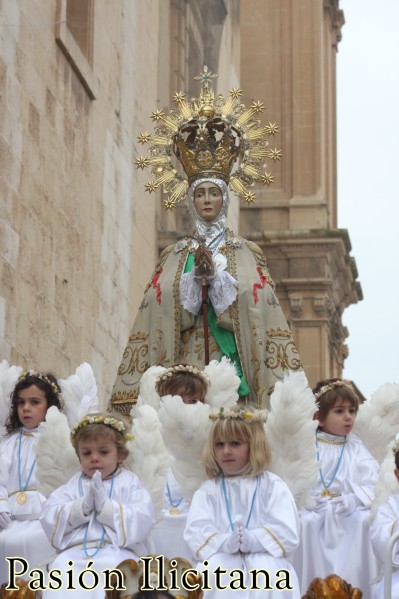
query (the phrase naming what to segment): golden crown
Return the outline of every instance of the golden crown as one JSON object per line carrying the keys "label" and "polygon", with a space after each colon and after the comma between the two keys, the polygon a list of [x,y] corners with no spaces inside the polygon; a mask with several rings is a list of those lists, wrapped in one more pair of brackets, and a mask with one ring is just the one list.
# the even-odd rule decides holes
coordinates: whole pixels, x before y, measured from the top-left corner
{"label": "golden crown", "polygon": [[[243,90],[236,88],[230,90],[228,99],[219,94],[216,98],[210,86],[211,81],[218,75],[211,73],[205,65],[203,71],[196,79],[202,82],[200,96],[187,101],[183,92],[178,92],[172,97],[177,107],[167,113],[162,110],[157,110],[152,113],[152,119],[156,124],[154,135],[146,132],[137,137],[140,144],[149,143],[148,157],[139,156],[136,160],[136,167],[142,169],[150,166],[155,179],[146,183],[146,191],[151,193],[161,186],[168,195],[164,203],[167,209],[171,209],[186,196],[189,186],[197,177],[214,177],[223,179],[237,195],[248,203],[255,202],[255,193],[248,190],[257,182],[268,185],[274,181],[273,175],[265,170],[267,158],[274,161],[281,159],[281,151],[276,148],[267,150],[266,136],[275,135],[280,128],[273,122],[263,127],[257,117],[264,109],[263,102],[253,101],[248,109],[239,100]],[[187,176],[187,180],[178,173],[172,160],[172,154],[179,160]],[[232,173],[235,162],[239,162],[238,168]]]}

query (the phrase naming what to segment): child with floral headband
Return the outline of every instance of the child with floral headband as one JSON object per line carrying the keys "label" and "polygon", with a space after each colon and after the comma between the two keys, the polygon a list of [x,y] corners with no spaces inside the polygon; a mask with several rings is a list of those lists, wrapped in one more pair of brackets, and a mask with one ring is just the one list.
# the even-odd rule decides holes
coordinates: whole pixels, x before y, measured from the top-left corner
{"label": "child with floral headband", "polygon": [[374,486],[378,478],[379,466],[360,439],[352,433],[359,406],[359,399],[349,381],[335,378],[318,382],[313,391],[315,396],[317,409],[314,416],[319,422],[316,434],[316,442],[319,467],[319,475],[317,483],[312,492],[315,504],[313,509],[300,511],[301,533],[301,544],[294,558],[294,564],[301,581],[302,592],[305,593],[311,581],[316,577],[323,578],[333,573],[338,575],[355,587],[362,589],[364,599],[371,598],[371,589],[370,582],[376,572],[376,562],[371,549],[369,534],[369,523],[370,509],[374,496]]}
{"label": "child with floral headband", "polygon": [[43,532],[39,519],[46,498],[36,490],[36,465],[35,450],[38,440],[38,426],[44,420],[49,406],[55,406],[61,411],[62,405],[60,388],[56,379],[51,373],[38,372],[30,370],[21,373],[12,391],[9,415],[5,423],[6,435],[0,444],[0,583],[8,582],[8,563],[4,558],[14,556],[20,556],[27,560],[32,568],[45,564],[54,553],[51,546]]}
{"label": "child with floral headband", "polygon": [[[392,487],[394,491],[385,502],[378,507],[375,518],[372,523],[370,529],[371,542],[373,550],[382,565],[384,564],[388,544],[391,537],[399,532],[399,483],[399,452],[399,434],[396,438],[392,446],[394,461],[394,465],[393,472],[396,479],[395,483]],[[394,545],[392,557],[392,578],[391,597],[395,598],[399,596],[399,541]],[[384,595],[384,580],[381,580],[375,585],[373,599],[383,599]]]}
{"label": "child with floral headband", "polygon": [[[299,528],[297,512],[293,497],[286,484],[277,476],[266,470],[270,459],[270,453],[264,429],[265,412],[239,409],[212,411],[210,415],[213,422],[209,437],[204,449],[203,458],[209,480],[203,483],[194,496],[191,504],[184,536],[196,560],[199,560],[198,571],[207,569],[213,574],[218,568],[225,571],[221,577],[221,583],[229,588],[230,573],[242,571],[245,583],[231,594],[240,598],[260,598],[265,596],[265,588],[270,599],[300,598],[299,584],[295,572],[288,559],[299,543]],[[250,590],[250,570],[267,571],[271,579],[266,587],[263,575],[258,578],[259,588]],[[214,585],[214,578],[210,576],[212,590],[204,590],[204,597],[217,597],[220,592]],[[289,574],[282,580],[276,573],[283,570]]]}
{"label": "child with floral headband", "polygon": [[203,403],[209,386],[209,380],[206,374],[195,366],[190,364],[177,364],[165,370],[165,371],[157,377],[155,387],[157,392],[160,397],[164,397],[169,395],[176,396],[180,396],[185,404],[194,404],[199,401]]}
{"label": "child with floral headband", "polygon": [[[158,522],[153,532],[153,536],[156,553],[172,556],[177,556],[188,558],[190,554],[189,550],[183,538],[183,532],[190,503],[183,498],[178,484],[174,476],[171,468],[169,468],[166,475],[165,496],[165,502],[163,512],[163,519]],[[206,374],[194,365],[188,364],[176,364],[160,373],[155,382],[155,390],[161,399],[161,403],[171,397],[180,396],[183,404],[180,409],[192,411],[192,407],[199,402],[204,403],[209,385],[209,380]]]}
{"label": "child with floral headband", "polygon": [[[125,424],[119,415],[97,413],[87,415],[71,430],[71,440],[81,465],[81,472],[77,473],[65,484],[52,493],[45,504],[41,521],[46,534],[58,551],[58,555],[49,568],[61,570],[63,574],[63,589],[44,591],[43,597],[55,595],[59,598],[70,598],[70,591],[66,590],[66,570],[70,569],[71,560],[76,573],[83,572],[89,561],[93,562],[92,569],[100,573],[108,568],[114,568],[125,559],[137,559],[148,552],[147,540],[154,523],[153,507],[150,497],[134,473],[121,467],[129,453],[126,443],[129,438]],[[100,586],[90,591],[90,597],[104,599],[104,590]]]}
{"label": "child with floral headband", "polygon": [[[193,365],[187,364],[177,364],[167,369],[157,377],[155,384],[155,389],[162,401],[167,400],[167,396],[180,396],[184,405],[194,405],[198,402],[204,403],[206,394],[209,386],[209,380],[206,374]],[[164,513],[174,516],[183,514],[187,515],[189,504],[182,497],[177,483],[170,469],[168,470],[165,495],[166,504]]]}

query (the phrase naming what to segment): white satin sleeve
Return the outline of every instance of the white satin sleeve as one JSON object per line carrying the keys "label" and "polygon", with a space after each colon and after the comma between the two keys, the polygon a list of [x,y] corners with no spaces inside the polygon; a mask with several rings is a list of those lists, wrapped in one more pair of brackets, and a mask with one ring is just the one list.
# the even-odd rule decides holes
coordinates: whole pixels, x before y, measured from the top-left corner
{"label": "white satin sleeve", "polygon": [[9,501],[8,493],[8,489],[7,489],[11,466],[11,453],[7,450],[8,440],[3,440],[0,444],[0,513],[6,512],[11,513],[11,509]]}
{"label": "white satin sleeve", "polygon": [[[239,477],[235,479],[227,479],[231,516],[234,523],[239,522],[247,523],[249,509],[253,510],[247,526],[248,530],[254,532],[264,551],[275,557],[290,556],[299,544],[299,518],[293,497],[286,484],[278,476],[265,472],[258,477],[258,486],[252,508],[250,508],[254,492],[255,479]],[[205,482],[194,495],[189,512],[184,537],[197,559],[207,559],[219,551],[225,540],[232,532],[219,479]]]}
{"label": "white satin sleeve", "polygon": [[135,480],[130,486],[127,497],[111,499],[107,500],[103,510],[97,517],[98,521],[103,525],[111,542],[119,547],[134,549],[135,545],[141,542],[146,541],[155,523],[155,517],[152,502],[149,494],[139,481],[133,474]]}
{"label": "white satin sleeve", "polygon": [[352,467],[350,475],[344,480],[344,484],[343,493],[352,493],[356,496],[357,504],[362,507],[366,508],[370,508],[371,504],[374,499],[374,488],[378,479],[379,471],[379,467],[378,463],[367,450],[360,440],[357,440],[356,447],[350,462]]}
{"label": "white satin sleeve", "polygon": [[[370,527],[370,537],[373,550],[376,556],[384,563],[387,545],[392,535],[399,532],[399,493],[392,496],[383,504],[379,508],[376,516]],[[399,540],[394,547],[392,564],[396,567],[399,567]]]}
{"label": "white satin sleeve", "polygon": [[[84,492],[89,482],[85,477],[80,481],[82,474],[78,473],[67,483],[52,493],[44,506],[41,521],[46,534],[53,546],[60,550],[80,544],[84,541],[98,541],[102,536],[104,527],[105,531],[105,540],[121,547],[131,548],[135,545],[147,539],[155,522],[154,512],[151,499],[148,493],[142,486],[139,480],[133,473],[123,470],[115,476],[111,500],[107,500],[105,507],[99,515],[93,510],[88,521],[83,522],[76,518],[76,512],[81,501],[81,487]],[[103,482],[109,492],[111,481],[107,480]]]}
{"label": "white satin sleeve", "polygon": [[289,557],[299,545],[299,519],[297,510],[293,496],[285,483],[277,477],[272,483],[272,488],[270,494],[264,498],[265,503],[262,512],[262,518],[258,527],[253,530],[258,540],[262,545],[267,553],[275,557]]}
{"label": "white satin sleeve", "polygon": [[197,559],[203,560],[208,559],[218,551],[231,533],[231,530],[221,530],[223,522],[218,520],[217,508],[218,506],[217,496],[218,492],[216,481],[206,481],[194,495],[189,510],[186,527],[184,533],[184,539]]}

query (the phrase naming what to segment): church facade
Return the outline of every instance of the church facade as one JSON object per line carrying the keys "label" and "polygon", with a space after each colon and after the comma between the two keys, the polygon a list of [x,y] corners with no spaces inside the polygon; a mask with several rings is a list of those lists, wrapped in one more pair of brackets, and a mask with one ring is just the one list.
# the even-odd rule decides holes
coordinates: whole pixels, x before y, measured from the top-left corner
{"label": "church facade", "polygon": [[215,90],[225,94],[232,87],[241,87],[248,102],[254,97],[265,102],[264,120],[281,126],[275,141],[283,156],[274,163],[274,184],[257,190],[257,203],[243,206],[233,200],[229,215],[230,226],[262,247],[311,385],[319,378],[340,376],[347,351],[341,315],[347,306],[362,299],[348,233],[337,228],[335,59],[344,19],[337,0],[145,0],[96,3],[92,0],[59,0],[49,2],[15,0],[1,3],[0,104],[1,117],[0,142],[0,356],[12,363],[54,371],[59,378],[69,375],[83,360],[92,363],[104,404],[108,400],[130,327],[160,250],[191,227],[186,206],[172,212],[162,209],[159,189],[153,195],[145,192],[146,175],[134,168],[134,158],[142,152],[136,136],[152,127],[151,112],[169,105],[175,91],[197,94],[195,78],[205,64],[218,75]]}

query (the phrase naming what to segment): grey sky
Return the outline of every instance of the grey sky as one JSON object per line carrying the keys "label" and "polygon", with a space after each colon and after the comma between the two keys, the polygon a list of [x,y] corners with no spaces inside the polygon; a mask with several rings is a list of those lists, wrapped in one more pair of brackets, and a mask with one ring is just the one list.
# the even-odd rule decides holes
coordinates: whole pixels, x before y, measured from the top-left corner
{"label": "grey sky", "polygon": [[350,355],[345,364],[344,376],[353,379],[367,397],[385,382],[399,382],[399,321],[398,317],[399,265],[399,203],[397,179],[399,172],[399,40],[398,32],[399,14],[399,0],[341,0],[340,6],[344,11],[346,22],[342,30],[343,36],[337,57],[338,122],[338,226],[348,229],[365,300],[344,310],[343,321],[351,333],[347,340]]}

